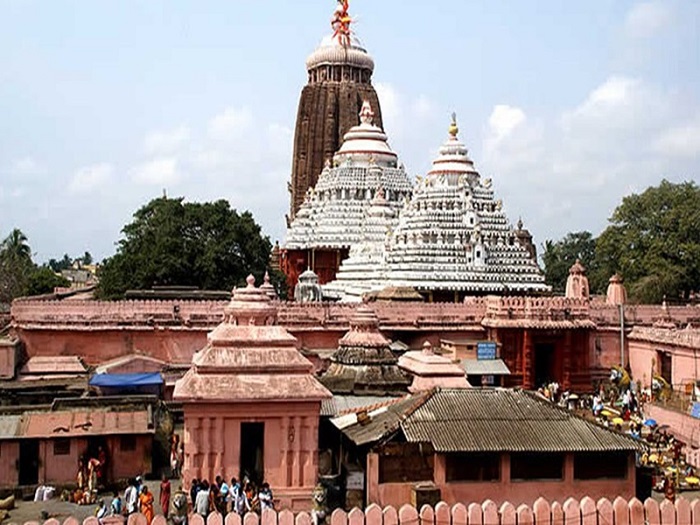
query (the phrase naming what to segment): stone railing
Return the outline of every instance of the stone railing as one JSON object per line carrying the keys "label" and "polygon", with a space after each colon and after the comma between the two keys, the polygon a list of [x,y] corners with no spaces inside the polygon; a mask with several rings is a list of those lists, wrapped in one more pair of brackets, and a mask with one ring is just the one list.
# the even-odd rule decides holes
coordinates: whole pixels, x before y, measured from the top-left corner
{"label": "stone railing", "polygon": [[488,296],[486,300],[486,316],[491,318],[512,319],[534,319],[569,318],[587,318],[589,314],[589,301],[585,299],[574,299],[562,297],[508,297]]}
{"label": "stone railing", "polygon": [[[18,327],[43,326],[126,326],[171,325],[197,326],[212,328],[220,322],[226,301],[216,300],[135,300],[113,301],[79,300],[45,300],[28,298],[14,301],[11,308],[12,322]],[[370,304],[379,317],[382,328],[415,328],[437,326],[446,328],[477,324],[486,316],[491,318],[514,319],[590,318],[600,326],[619,326],[619,311],[617,307],[580,299],[569,299],[562,297],[490,297],[475,298],[463,303],[424,303],[420,302],[390,303],[378,302]],[[357,304],[325,303],[302,304],[286,302],[280,303],[279,320],[285,327],[301,327],[346,328]],[[627,324],[651,325],[656,320],[669,317],[680,326],[693,322],[700,323],[700,306],[670,306],[664,309],[659,305],[627,305],[624,310]]]}
{"label": "stone railing", "polygon": [[[643,503],[635,498],[629,501],[619,498],[611,502],[605,498],[598,501],[585,497],[581,500],[568,499],[562,504],[556,502],[552,503],[540,498],[532,506],[522,505],[516,506],[507,502],[499,506],[488,500],[481,504],[473,503],[450,506],[442,502],[433,507],[426,505],[419,510],[412,506],[405,505],[399,509],[392,507],[382,508],[376,505],[369,506],[364,512],[359,509],[354,509],[348,513],[341,510],[334,511],[325,521],[326,525],[691,525],[700,524],[700,500],[689,501],[680,497],[674,504],[667,500],[660,503],[651,499]],[[295,514],[288,510],[276,511],[265,510],[260,516],[250,513],[243,518],[234,513],[227,515],[225,519],[218,513],[211,514],[205,521],[199,514],[189,516],[188,525],[312,525],[312,517],[306,512]],[[146,518],[138,513],[129,517],[127,525],[147,525]],[[124,522],[124,518],[116,517],[103,520],[103,525],[116,525]],[[163,516],[156,516],[150,525],[168,525]],[[70,517],[62,521],[63,525],[81,525],[77,519]],[[83,525],[100,525],[96,518],[90,517],[83,521]],[[50,519],[43,525],[62,525],[57,519]],[[28,522],[24,525],[38,525],[38,522]]]}
{"label": "stone railing", "polygon": [[165,324],[197,324],[216,325],[221,319],[226,301],[134,300],[112,301],[80,300],[53,300],[21,299],[13,302],[11,310],[13,324],[21,326],[29,325],[130,325]]}
{"label": "stone railing", "polygon": [[[627,324],[643,325],[651,325],[658,320],[669,319],[680,326],[684,326],[688,323],[700,323],[700,306],[670,306],[664,307],[660,305],[625,305],[624,311],[625,315],[625,320]],[[617,306],[597,303],[593,302],[590,309],[590,316],[598,325],[619,325],[619,307]]]}

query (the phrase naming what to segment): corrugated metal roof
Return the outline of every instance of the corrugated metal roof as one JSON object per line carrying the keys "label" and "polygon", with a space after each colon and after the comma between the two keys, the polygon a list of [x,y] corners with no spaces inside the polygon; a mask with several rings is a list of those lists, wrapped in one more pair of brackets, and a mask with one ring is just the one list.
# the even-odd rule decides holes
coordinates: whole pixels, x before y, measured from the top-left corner
{"label": "corrugated metal roof", "polygon": [[21,421],[22,415],[5,415],[0,417],[0,439],[8,439],[13,438],[17,436],[18,431]]}
{"label": "corrugated metal roof", "polygon": [[46,438],[84,436],[134,434],[150,434],[154,432],[148,411],[144,410],[134,411],[111,411],[103,410],[81,411],[69,411],[35,412],[28,412],[21,415],[0,416],[0,439],[29,438]]}
{"label": "corrugated metal roof", "polygon": [[400,425],[408,442],[431,442],[437,452],[569,452],[626,450],[638,450],[644,446],[630,437],[605,428],[577,416],[529,392],[503,389],[439,390],[419,407]]}
{"label": "corrugated metal roof", "polygon": [[461,365],[467,375],[510,375],[511,373],[506,364],[500,359],[479,360],[473,359],[465,359],[467,360],[462,360]]}
{"label": "corrugated metal roof", "polygon": [[38,374],[42,375],[49,374],[84,374],[88,371],[80,358],[76,356],[33,356],[27,361],[20,371],[20,374]]}
{"label": "corrugated metal roof", "polygon": [[358,445],[373,443],[389,436],[400,429],[408,442],[431,443],[437,452],[568,452],[625,451],[640,450],[645,446],[631,437],[605,428],[575,415],[529,392],[496,388],[492,389],[442,389],[404,398],[382,409],[369,413],[369,420],[362,424],[357,419],[350,421],[344,416],[333,421],[346,437]]}
{"label": "corrugated metal roof", "polygon": [[357,445],[363,445],[375,442],[399,429],[400,422],[426,399],[429,394],[420,394],[401,398],[395,402],[368,412],[369,420],[362,424],[356,413],[343,416],[331,420],[343,433],[347,437]]}
{"label": "corrugated metal roof", "polygon": [[359,408],[374,406],[395,399],[387,396],[349,396],[335,395],[331,398],[321,400],[321,416],[329,417],[333,417],[349,411],[353,411]]}

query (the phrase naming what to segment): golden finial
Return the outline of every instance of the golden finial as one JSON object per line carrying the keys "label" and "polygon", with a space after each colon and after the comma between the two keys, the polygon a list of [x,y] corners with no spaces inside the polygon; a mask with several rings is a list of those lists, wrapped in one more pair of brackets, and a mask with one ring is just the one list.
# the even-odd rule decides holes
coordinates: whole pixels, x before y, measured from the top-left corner
{"label": "golden finial", "polygon": [[456,114],[454,111],[452,114],[452,120],[449,129],[449,134],[454,138],[456,138],[458,134],[459,130],[456,119]]}

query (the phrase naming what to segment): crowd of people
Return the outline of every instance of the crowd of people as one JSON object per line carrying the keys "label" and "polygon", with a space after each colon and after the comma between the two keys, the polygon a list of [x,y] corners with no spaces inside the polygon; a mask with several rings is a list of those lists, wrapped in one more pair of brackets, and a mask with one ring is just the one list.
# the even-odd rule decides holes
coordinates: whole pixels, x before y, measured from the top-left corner
{"label": "crowd of people", "polygon": [[251,511],[256,512],[261,512],[266,509],[274,509],[273,495],[268,483],[264,482],[258,487],[246,477],[242,481],[232,478],[229,485],[221,476],[217,476],[212,484],[207,480],[193,479],[190,488],[190,496],[193,511],[204,517],[208,516],[211,512],[218,512],[225,516],[231,511],[241,515]]}

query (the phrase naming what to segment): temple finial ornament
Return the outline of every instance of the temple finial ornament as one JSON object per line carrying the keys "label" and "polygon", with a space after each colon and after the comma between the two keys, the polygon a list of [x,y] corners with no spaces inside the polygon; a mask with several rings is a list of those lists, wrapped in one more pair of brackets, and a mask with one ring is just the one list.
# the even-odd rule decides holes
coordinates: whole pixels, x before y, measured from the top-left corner
{"label": "temple finial ornament", "polygon": [[246,279],[248,289],[249,288],[254,288],[255,282],[255,278],[251,273]]}
{"label": "temple finial ornament", "polygon": [[372,109],[371,105],[369,101],[365,100],[362,105],[359,115],[361,124],[366,124],[373,125],[373,120],[375,115]]}
{"label": "temple finial ornament", "polygon": [[349,47],[351,43],[351,29],[350,27],[353,21],[349,14],[349,0],[337,0],[337,6],[331,20],[331,26],[334,32],[333,39],[337,38],[340,44],[345,47]]}
{"label": "temple finial ornament", "polygon": [[456,114],[454,111],[452,114],[452,118],[450,126],[448,131],[450,135],[454,138],[457,138],[458,132],[459,134],[459,129],[457,125]]}

